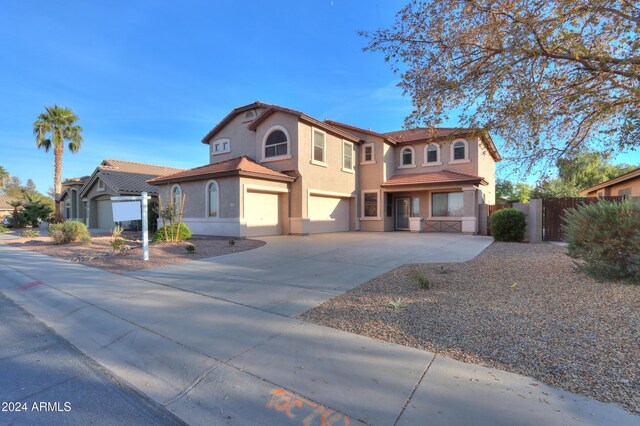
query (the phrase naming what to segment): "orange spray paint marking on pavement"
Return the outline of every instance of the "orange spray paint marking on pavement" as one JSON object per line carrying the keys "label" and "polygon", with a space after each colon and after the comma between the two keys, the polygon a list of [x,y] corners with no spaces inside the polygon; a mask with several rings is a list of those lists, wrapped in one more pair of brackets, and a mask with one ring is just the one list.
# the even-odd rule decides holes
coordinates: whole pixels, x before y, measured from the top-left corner
{"label": "orange spray paint marking on pavement", "polygon": [[292,393],[281,388],[271,390],[271,398],[266,404],[266,408],[273,409],[279,412],[284,412],[290,420],[298,416],[292,412],[295,408],[297,413],[304,415],[309,413],[302,421],[302,426],[332,426],[340,424],[349,425],[350,420],[334,410],[317,404],[302,397],[297,396]]}
{"label": "orange spray paint marking on pavement", "polygon": [[45,283],[41,281],[35,281],[24,284],[20,288],[20,290],[23,291],[37,286],[44,285]]}

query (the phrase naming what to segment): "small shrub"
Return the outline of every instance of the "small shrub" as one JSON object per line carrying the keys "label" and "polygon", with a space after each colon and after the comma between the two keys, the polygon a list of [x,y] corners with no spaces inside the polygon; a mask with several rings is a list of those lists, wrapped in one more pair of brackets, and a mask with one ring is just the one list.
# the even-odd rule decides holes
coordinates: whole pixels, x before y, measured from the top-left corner
{"label": "small shrub", "polygon": [[196,249],[196,248],[193,244],[189,244],[185,246],[187,253],[191,254],[195,253]]}
{"label": "small shrub", "polygon": [[73,221],[57,224],[53,223],[48,226],[48,233],[54,244],[65,244],[71,242],[80,241],[86,244],[90,243],[91,239],[89,232],[85,224],[78,222]]}
{"label": "small shrub", "polygon": [[165,235],[164,230],[167,229],[167,234],[170,241],[177,233],[177,241],[181,241],[191,239],[192,235],[189,229],[184,223],[180,225],[179,235],[177,232],[178,224],[172,225],[174,226],[168,225],[157,230],[152,239],[152,242],[165,241]]}
{"label": "small shrub", "polygon": [[526,227],[525,214],[518,210],[511,208],[507,208],[496,211],[491,215],[490,220],[491,233],[496,241],[516,242],[523,241]]}
{"label": "small shrub", "polygon": [[229,245],[229,246],[233,246],[235,245],[235,241],[236,240],[232,239],[228,241]]}
{"label": "small shrub", "polygon": [[417,275],[416,278],[418,282],[421,289],[427,289],[427,290],[431,288],[431,284],[429,280],[423,275]]}
{"label": "small shrub", "polygon": [[36,238],[40,236],[40,234],[38,230],[32,229],[26,229],[21,232],[21,237],[24,238]]}
{"label": "small shrub", "polygon": [[390,301],[387,305],[387,306],[397,310],[406,308],[408,305],[405,303],[403,298],[401,297],[398,298],[398,299],[394,301]]}
{"label": "small shrub", "polygon": [[0,225],[0,233],[8,232],[9,228],[6,227],[2,225]]}
{"label": "small shrub", "polygon": [[125,239],[121,237],[122,231],[122,226],[116,225],[112,232],[110,243],[111,247],[114,252],[120,252],[126,244]]}
{"label": "small shrub", "polygon": [[565,210],[563,229],[565,240],[568,244],[568,254],[572,257],[585,260],[584,270],[599,278],[621,278],[640,283],[640,202],[627,200],[619,202],[603,200],[597,203],[581,205],[574,209]]}

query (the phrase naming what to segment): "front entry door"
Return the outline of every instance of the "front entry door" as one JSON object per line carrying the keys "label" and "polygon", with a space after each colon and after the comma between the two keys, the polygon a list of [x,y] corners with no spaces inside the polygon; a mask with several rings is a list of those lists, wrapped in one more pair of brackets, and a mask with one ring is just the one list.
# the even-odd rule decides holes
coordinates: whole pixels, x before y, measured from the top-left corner
{"label": "front entry door", "polygon": [[410,198],[396,198],[395,203],[395,210],[396,214],[395,218],[396,230],[409,230],[410,204]]}

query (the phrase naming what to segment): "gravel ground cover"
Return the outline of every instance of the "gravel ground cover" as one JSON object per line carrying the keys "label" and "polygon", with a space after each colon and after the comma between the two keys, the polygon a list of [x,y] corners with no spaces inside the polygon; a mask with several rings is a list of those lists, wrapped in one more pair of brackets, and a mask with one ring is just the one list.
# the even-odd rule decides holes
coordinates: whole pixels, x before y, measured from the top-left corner
{"label": "gravel ground cover", "polygon": [[[300,315],[300,319],[375,338],[431,351],[467,362],[477,363],[534,377],[548,384],[607,402],[613,402],[636,414],[640,414],[640,286],[616,282],[599,282],[575,270],[573,260],[565,255],[565,248],[549,244],[496,243],[472,261],[456,264],[404,265]],[[416,278],[420,273],[431,282],[431,289],[421,289]],[[395,309],[387,305],[400,298],[407,307]]]}
{"label": "gravel ground cover", "polygon": [[[230,245],[230,238],[218,237],[195,237],[190,240],[176,243],[150,243],[149,261],[142,261],[142,247],[137,233],[122,233],[127,242],[127,248],[119,253],[114,253],[109,242],[111,238],[109,234],[93,236],[90,245],[85,245],[79,242],[59,245],[54,245],[48,237],[29,238],[16,240],[10,240],[5,243],[12,246],[30,250],[76,262],[107,271],[117,273],[127,272],[222,255],[254,249],[265,244],[263,241],[246,239],[234,239],[234,244]],[[195,253],[189,254],[184,247],[189,244],[193,244],[196,248]]]}

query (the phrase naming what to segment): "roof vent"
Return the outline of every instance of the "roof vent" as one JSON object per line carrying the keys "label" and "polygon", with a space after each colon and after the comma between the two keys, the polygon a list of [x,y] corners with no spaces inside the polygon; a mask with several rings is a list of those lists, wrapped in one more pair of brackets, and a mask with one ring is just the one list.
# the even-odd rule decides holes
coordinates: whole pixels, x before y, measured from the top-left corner
{"label": "roof vent", "polygon": [[247,118],[252,118],[256,116],[254,115],[256,115],[254,110],[251,110],[246,112],[244,117]]}

